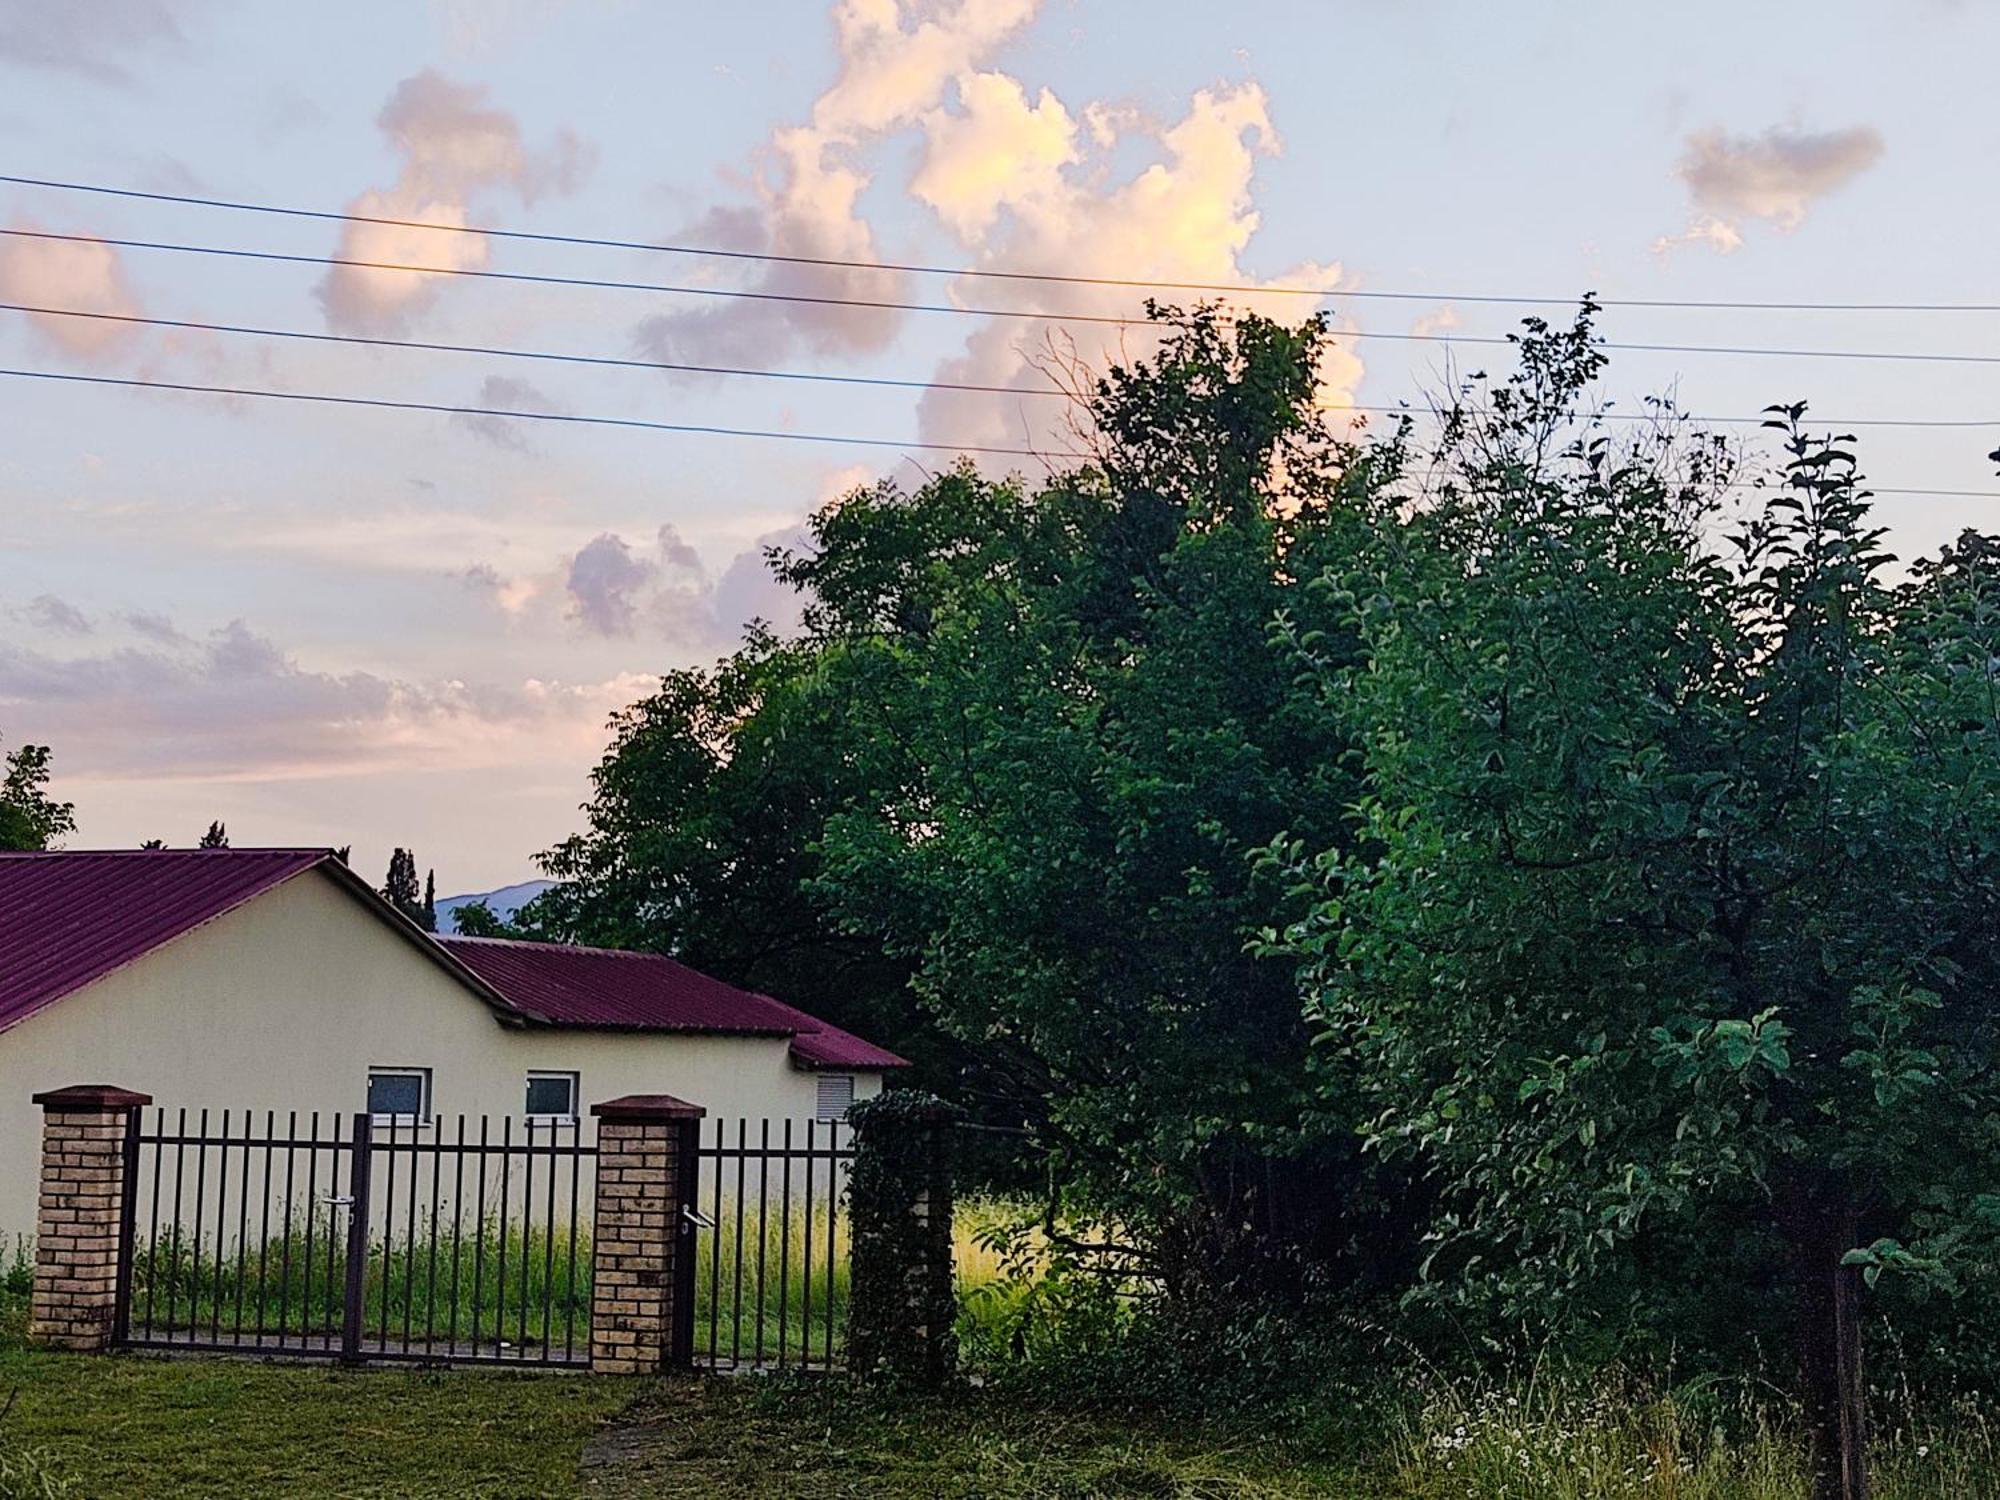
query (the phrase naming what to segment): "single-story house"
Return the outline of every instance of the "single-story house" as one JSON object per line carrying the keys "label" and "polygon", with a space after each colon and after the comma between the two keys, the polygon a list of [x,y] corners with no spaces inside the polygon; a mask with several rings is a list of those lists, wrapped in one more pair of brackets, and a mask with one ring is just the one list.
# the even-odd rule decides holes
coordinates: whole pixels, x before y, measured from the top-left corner
{"label": "single-story house", "polygon": [[704,1106],[712,1119],[826,1120],[876,1092],[902,1058],[774,999],[727,985],[658,954],[426,935],[328,850],[244,849],[0,854],[0,1242],[33,1226],[41,1131],[34,1093],[77,1083],[108,1083],[149,1093],[167,1109],[300,1112],[370,1111],[379,1118],[480,1116],[558,1120],[585,1114],[592,1103],[630,1094],[670,1094]]}

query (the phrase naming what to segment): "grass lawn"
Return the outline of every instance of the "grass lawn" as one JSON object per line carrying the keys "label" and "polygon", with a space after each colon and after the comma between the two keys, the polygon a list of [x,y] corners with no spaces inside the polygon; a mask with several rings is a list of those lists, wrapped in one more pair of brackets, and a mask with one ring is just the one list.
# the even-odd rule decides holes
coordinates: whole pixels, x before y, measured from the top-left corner
{"label": "grass lawn", "polygon": [[638,1394],[634,1382],[563,1375],[379,1370],[348,1372],[317,1365],[226,1359],[71,1356],[30,1351],[0,1346],[0,1407],[15,1393],[0,1433],[6,1447],[39,1449],[78,1499],[111,1500],[115,1497],[360,1496],[534,1497],[574,1495],[578,1459],[589,1437]]}

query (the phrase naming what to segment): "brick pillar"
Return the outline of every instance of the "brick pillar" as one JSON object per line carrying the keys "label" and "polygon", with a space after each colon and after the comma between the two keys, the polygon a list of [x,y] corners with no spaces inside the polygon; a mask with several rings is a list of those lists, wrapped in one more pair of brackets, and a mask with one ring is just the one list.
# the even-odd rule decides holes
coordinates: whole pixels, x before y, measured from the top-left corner
{"label": "brick pillar", "polygon": [[696,1132],[705,1109],[665,1095],[631,1095],[592,1106],[598,1122],[593,1245],[591,1368],[595,1373],[655,1373],[691,1363],[693,1224],[682,1212],[694,1193]]}
{"label": "brick pillar", "polygon": [[45,1110],[29,1338],[41,1346],[100,1353],[111,1345],[121,1292],[119,1249],[130,1205],[127,1200],[127,1141],[139,1109],[151,1102],[150,1096],[107,1085],[77,1085],[32,1096]]}

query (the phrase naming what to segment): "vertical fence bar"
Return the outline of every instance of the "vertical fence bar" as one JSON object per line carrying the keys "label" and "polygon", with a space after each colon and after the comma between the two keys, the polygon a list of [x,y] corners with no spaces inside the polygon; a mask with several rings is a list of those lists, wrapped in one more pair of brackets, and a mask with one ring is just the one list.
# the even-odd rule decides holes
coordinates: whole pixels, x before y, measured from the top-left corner
{"label": "vertical fence bar", "polygon": [[463,1185],[465,1150],[465,1115],[458,1115],[454,1159],[454,1190],[452,1201],[454,1217],[451,1258],[450,1311],[447,1340],[448,1349],[456,1348],[460,1315],[460,1290],[463,1214]]}
{"label": "vertical fence bar", "polygon": [[[293,1233],[296,1129],[296,1109],[289,1114],[286,1142],[286,1161],[284,1211],[284,1238],[282,1242],[279,1323],[279,1344],[283,1345],[287,1336],[289,1323],[291,1247]],[[308,1285],[310,1281],[310,1268],[308,1268]]]}
{"label": "vertical fence bar", "polygon": [[176,1171],[174,1185],[174,1206],[170,1237],[167,1319],[167,1330],[170,1336],[174,1328],[178,1286],[180,1280],[181,1212],[184,1175],[184,1155],[186,1135],[186,1110],[184,1106],[179,1112],[175,1141]]}
{"label": "vertical fence bar", "polygon": [[715,1123],[715,1148],[713,1160],[713,1208],[709,1233],[711,1251],[709,1369],[717,1368],[719,1353],[720,1258],[724,1236],[722,1209],[723,1121],[718,1117]]}
{"label": "vertical fence bar", "polygon": [[160,1202],[165,1133],[164,1106],[156,1111],[156,1125],[154,1145],[154,1165],[149,1222],[148,1273],[145,1320],[148,1333],[153,1330],[155,1298],[158,1280],[157,1271],[157,1247],[159,1231],[158,1214]]}
{"label": "vertical fence bar", "polygon": [[778,1334],[778,1365],[783,1368],[787,1360],[790,1232],[793,1122],[789,1116],[785,1120],[782,1134],[783,1144],[781,1202]]}
{"label": "vertical fence bar", "polygon": [[828,1268],[825,1319],[825,1362],[830,1368],[833,1363],[834,1330],[835,1314],[834,1308],[835,1270],[837,1263],[837,1247],[836,1226],[838,1213],[840,1157],[837,1144],[840,1121],[828,1121],[829,1195],[827,1209],[827,1240]]}
{"label": "vertical fence bar", "polygon": [[759,1205],[757,1239],[756,1308],[754,1367],[762,1367],[765,1355],[766,1266],[768,1245],[768,1214],[770,1151],[770,1121],[767,1117],[760,1122],[759,1171]]}
{"label": "vertical fence bar", "polygon": [[[340,1192],[340,1167],[343,1154],[341,1112],[335,1110],[331,1122],[331,1143],[329,1150],[330,1199],[347,1198],[351,1224],[354,1209],[354,1154],[350,1139],[345,1149],[348,1165],[347,1192]],[[339,1205],[329,1203],[328,1224],[325,1236],[326,1252],[326,1273],[322,1283],[321,1304],[324,1313],[329,1314],[333,1311],[337,1247],[335,1228],[335,1214]],[[322,1347],[332,1347],[333,1333],[330,1325],[322,1335]],[[343,1328],[345,1321],[344,1281],[340,1305]],[[313,1273],[309,1262],[307,1274],[308,1291]],[[314,1115],[314,1134],[317,1141],[317,1111]]]}
{"label": "vertical fence bar", "polygon": [[141,1129],[141,1105],[127,1108],[121,1155],[120,1215],[119,1219],[112,1338],[114,1347],[129,1339],[136,1241],[136,1204],[139,1169],[139,1137]]}
{"label": "vertical fence bar", "polygon": [[507,1232],[511,1158],[511,1116],[503,1117],[501,1156],[500,1206],[498,1213],[498,1262],[496,1274],[497,1293],[494,1340],[496,1358],[504,1354],[504,1334],[507,1322],[506,1300],[507,1296]]}
{"label": "vertical fence bar", "polygon": [[257,1342],[261,1345],[265,1339],[268,1290],[269,1215],[273,1170],[273,1143],[275,1118],[274,1111],[266,1110],[266,1137],[264,1142],[257,1283],[258,1288],[256,1330]]}
{"label": "vertical fence bar", "polygon": [[526,1357],[531,1268],[533,1262],[531,1240],[534,1199],[534,1121],[530,1118],[524,1122],[525,1141],[523,1149],[524,1167],[522,1209],[523,1239],[519,1257],[521,1264],[521,1289],[517,1328],[516,1356]]}
{"label": "vertical fence bar", "polygon": [[572,1360],[576,1304],[576,1277],[580,1199],[580,1166],[584,1151],[584,1125],[580,1115],[573,1128],[572,1173],[570,1192],[569,1251],[564,1312],[564,1362]]}
{"label": "vertical fence bar", "polygon": [[[319,1111],[314,1110],[309,1113],[309,1128],[304,1237],[301,1251],[304,1273],[300,1296],[301,1308],[300,1342],[302,1347],[309,1344],[313,1326],[321,1320],[329,1288],[323,1285],[319,1298],[313,1296],[313,1284],[316,1267],[315,1236],[318,1201]],[[289,1285],[289,1244],[294,1231],[290,1222],[291,1208],[288,1189],[286,1236],[287,1296]],[[338,1196],[336,1152],[331,1173],[337,1179],[329,1189],[329,1198]],[[295,1138],[295,1112],[291,1129]],[[322,1332],[322,1344],[327,1340]]]}
{"label": "vertical fence bar", "polygon": [[390,1115],[388,1119],[388,1136],[384,1148],[387,1166],[387,1175],[384,1199],[384,1234],[381,1277],[380,1314],[378,1321],[378,1349],[387,1349],[393,1280],[393,1218],[396,1196],[396,1151],[398,1116]]}
{"label": "vertical fence bar", "polygon": [[738,1118],[736,1164],[736,1193],[733,1206],[735,1222],[734,1288],[732,1326],[732,1365],[740,1363],[741,1319],[744,1270],[743,1266],[747,1135],[747,1118]]}
{"label": "vertical fence bar", "polygon": [[551,1318],[555,1284],[553,1273],[553,1255],[556,1236],[554,1215],[557,1199],[558,1160],[558,1123],[552,1120],[549,1124],[545,1225],[544,1268],[542,1295],[541,1353],[544,1358],[551,1354]]}
{"label": "vertical fence bar", "polygon": [[195,1145],[197,1156],[197,1192],[191,1220],[192,1246],[188,1276],[189,1342],[195,1341],[199,1331],[199,1298],[204,1279],[201,1258],[204,1235],[204,1219],[209,1112],[206,1107],[200,1110]]}
{"label": "vertical fence bar", "polygon": [[437,1262],[440,1204],[440,1182],[444,1150],[441,1115],[433,1118],[432,1143],[432,1176],[428,1244],[428,1262],[426,1287],[425,1352],[427,1357],[433,1353],[436,1315]]}
{"label": "vertical fence bar", "polygon": [[420,1146],[421,1126],[418,1118],[414,1114],[411,1119],[408,1201],[406,1220],[402,1349],[407,1354],[412,1340],[414,1297],[413,1277],[417,1255],[417,1229],[415,1218],[417,1210],[421,1155]]}
{"label": "vertical fence bar", "polygon": [[364,1109],[353,1114],[349,1183],[350,1209],[343,1308],[341,1358],[344,1363],[357,1364],[361,1362],[365,1286],[368,1252],[370,1186],[372,1171],[372,1114]]}
{"label": "vertical fence bar", "polygon": [[253,1133],[253,1114],[247,1108],[242,1115],[241,1170],[241,1186],[239,1190],[238,1245],[233,1322],[233,1340],[240,1343],[242,1339],[248,1244],[248,1210],[251,1176],[250,1155]]}
{"label": "vertical fence bar", "polygon": [[475,1262],[473,1284],[472,1317],[470,1336],[472,1353],[477,1356],[479,1346],[480,1322],[482,1307],[485,1240],[485,1213],[488,1133],[488,1118],[482,1115],[480,1119],[480,1130],[477,1184],[477,1211],[475,1221]]}
{"label": "vertical fence bar", "polygon": [[813,1229],[816,1172],[815,1165],[816,1121],[810,1117],[806,1121],[804,1213],[801,1240],[802,1253],[801,1336],[800,1365],[804,1367],[812,1365],[813,1322],[812,1317],[812,1279],[815,1244]]}
{"label": "vertical fence bar", "polygon": [[219,1342],[221,1305],[224,1298],[224,1280],[226,1252],[228,1157],[231,1111],[224,1108],[218,1139],[218,1165],[217,1238],[214,1261],[214,1293],[211,1306],[210,1342]]}

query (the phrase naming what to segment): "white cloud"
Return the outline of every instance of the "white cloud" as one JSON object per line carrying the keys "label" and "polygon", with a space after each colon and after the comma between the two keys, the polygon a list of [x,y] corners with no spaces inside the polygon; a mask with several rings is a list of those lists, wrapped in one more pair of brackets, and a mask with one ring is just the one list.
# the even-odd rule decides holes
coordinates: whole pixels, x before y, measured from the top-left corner
{"label": "white cloud", "polygon": [[[506,189],[525,203],[572,189],[589,163],[586,148],[566,130],[545,150],[530,150],[513,115],[488,105],[484,89],[454,83],[430,69],[401,81],[378,116],[377,123],[402,156],[401,172],[390,188],[365,191],[348,206],[350,214],[468,226],[471,201],[482,193]],[[393,333],[403,330],[435,299],[447,275],[334,266],[317,289],[330,326],[349,331]],[[337,252],[340,258],[436,268],[441,272],[482,269],[488,258],[488,242],[480,235],[389,225],[350,223],[344,227]]]}
{"label": "white cloud", "polygon": [[[0,297],[12,302],[119,316],[136,316],[140,309],[116,248],[97,240],[55,241],[11,238],[0,244]],[[66,355],[89,359],[107,358],[132,343],[135,332],[133,325],[83,318],[30,314],[28,322],[38,334]],[[30,230],[37,228],[30,220],[16,220],[13,227]]]}
{"label": "white cloud", "polygon": [[1775,127],[1755,137],[1730,136],[1715,128],[1692,133],[1676,171],[1686,188],[1695,214],[1689,228],[1680,235],[1660,238],[1653,247],[1660,252],[1682,244],[1705,243],[1725,254],[1742,247],[1745,221],[1760,220],[1786,233],[1799,228],[1814,203],[1841,188],[1879,161],[1885,147],[1880,134],[1871,127],[1857,126],[1842,130],[1811,132]]}
{"label": "white cloud", "polygon": [[[907,24],[897,0],[841,0],[832,13],[842,68],[836,80],[814,103],[808,123],[777,128],[761,151],[755,175],[756,208],[719,208],[687,231],[686,237],[731,248],[778,255],[868,261],[880,260],[872,229],[858,208],[871,177],[858,161],[861,149],[935,109],[949,84],[969,71],[1033,17],[1039,0],[959,0]],[[893,309],[746,301],[654,317],[640,325],[637,342],[654,357],[671,360],[759,362],[777,359],[800,347],[822,355],[874,352],[886,346],[901,323]],[[763,293],[896,301],[907,278],[868,269],[772,264],[747,285]]]}
{"label": "white cloud", "polygon": [[568,565],[564,584],[570,618],[588,633],[610,637],[632,637],[643,620],[654,634],[704,640],[712,631],[709,582],[697,552],[682,539],[671,524],[661,525],[650,548],[636,547],[614,532],[601,533],[573,556]]}

